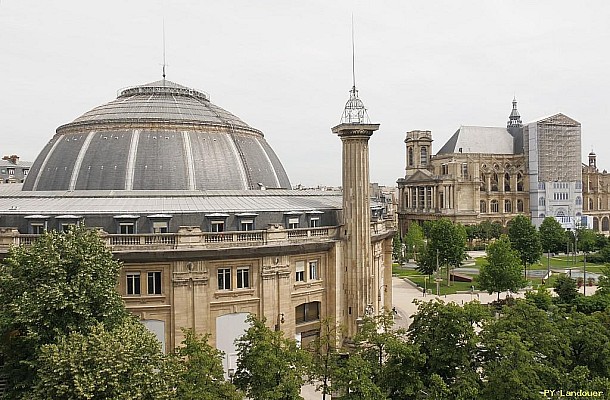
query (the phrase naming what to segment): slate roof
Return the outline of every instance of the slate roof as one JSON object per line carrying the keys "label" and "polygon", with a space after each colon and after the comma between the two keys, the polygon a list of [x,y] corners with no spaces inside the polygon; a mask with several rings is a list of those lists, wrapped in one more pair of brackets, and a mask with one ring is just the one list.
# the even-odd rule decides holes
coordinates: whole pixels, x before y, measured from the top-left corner
{"label": "slate roof", "polygon": [[498,127],[461,126],[455,133],[436,154],[463,153],[507,154],[513,154],[514,150],[513,137],[506,128]]}

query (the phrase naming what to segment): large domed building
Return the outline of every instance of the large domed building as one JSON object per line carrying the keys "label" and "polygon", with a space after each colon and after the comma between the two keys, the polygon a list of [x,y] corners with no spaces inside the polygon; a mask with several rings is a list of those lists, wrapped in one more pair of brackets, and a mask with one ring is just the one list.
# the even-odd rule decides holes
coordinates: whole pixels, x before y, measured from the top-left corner
{"label": "large domed building", "polygon": [[334,317],[347,328],[347,337],[354,334],[358,319],[391,306],[391,239],[395,228],[379,203],[371,205],[368,188],[368,139],[378,126],[362,121],[345,121],[332,129],[343,141],[345,197],[341,192],[293,190],[280,160],[260,132],[229,112],[211,103],[208,94],[164,80],[121,90],[117,99],[88,111],[70,123],[60,126],[36,159],[24,183],[0,186],[0,257],[13,244],[29,244],[45,230],[64,230],[75,223],[97,228],[116,258],[124,262],[117,288],[129,309],[156,333],[166,350],[181,342],[183,327],[211,333],[216,346],[225,352],[225,370],[235,368],[234,340],[245,330],[248,312],[266,318],[269,324],[306,344],[319,335],[321,318]]}

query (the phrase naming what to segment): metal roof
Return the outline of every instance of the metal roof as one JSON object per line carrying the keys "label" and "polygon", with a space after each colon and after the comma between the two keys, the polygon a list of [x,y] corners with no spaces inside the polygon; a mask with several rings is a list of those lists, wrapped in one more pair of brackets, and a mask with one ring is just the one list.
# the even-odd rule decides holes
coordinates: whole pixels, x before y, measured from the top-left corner
{"label": "metal roof", "polygon": [[475,153],[498,154],[514,154],[514,139],[507,129],[502,127],[461,126],[455,133],[436,154],[459,153]]}
{"label": "metal roof", "polygon": [[250,127],[232,114],[210,103],[204,93],[165,80],[123,90],[116,100],[87,112],[70,124],[61,126],[36,159],[23,188],[28,191],[113,189],[118,190],[177,190],[256,189],[260,187],[291,189],[290,181],[279,159],[260,131]]}
{"label": "metal roof", "polygon": [[281,212],[299,210],[304,212],[312,210],[342,209],[342,192],[316,191],[269,190],[261,191],[148,191],[144,192],[132,191],[117,191],[29,192],[16,190],[9,187],[22,185],[14,184],[12,185],[0,185],[0,214],[25,215],[41,214],[48,215],[71,214],[107,214],[111,215],[130,214],[157,214],[214,213],[219,212],[228,213]]}

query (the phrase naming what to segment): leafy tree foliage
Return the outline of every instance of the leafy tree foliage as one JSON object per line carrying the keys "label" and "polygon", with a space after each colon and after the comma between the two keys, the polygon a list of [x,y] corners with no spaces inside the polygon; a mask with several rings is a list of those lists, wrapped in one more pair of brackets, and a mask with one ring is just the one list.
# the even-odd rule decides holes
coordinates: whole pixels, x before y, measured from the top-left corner
{"label": "leafy tree foliage", "polygon": [[565,304],[569,304],[573,303],[578,294],[577,286],[575,281],[570,277],[566,275],[562,274],[555,280],[554,285],[554,290],[558,296],[559,302]]}
{"label": "leafy tree foliage", "polygon": [[465,250],[466,246],[466,231],[463,225],[453,223],[445,218],[425,224],[429,230],[428,243],[425,253],[418,262],[418,270],[430,275],[436,271],[437,261],[439,266],[455,267],[459,267],[466,256]]}
{"label": "leafy tree foliage", "polygon": [[211,346],[208,342],[209,334],[203,335],[196,335],[191,328],[184,331],[185,337],[181,345],[170,358],[170,364],[175,385],[175,397],[182,400],[214,400],[218,399],[235,400],[243,399],[243,395],[237,391],[234,385],[224,379],[224,371],[222,365],[222,352]]}
{"label": "leafy tree foliage", "polygon": [[542,248],[538,231],[536,229],[531,223],[530,219],[522,215],[518,215],[509,223],[508,234],[512,247],[518,252],[522,263],[527,271],[527,265],[537,262],[540,258],[542,254]]}
{"label": "leafy tree foliage", "polygon": [[538,308],[547,311],[551,309],[553,305],[553,299],[548,289],[543,287],[539,287],[536,291],[526,291],[525,296],[526,300],[531,304],[535,305]]}
{"label": "leafy tree foliage", "polygon": [[42,345],[38,361],[37,378],[34,388],[27,398],[42,399],[151,399],[171,399],[173,391],[171,380],[166,379],[164,357],[160,350],[160,345],[156,337],[134,318],[125,318],[121,324],[110,330],[106,329],[102,323],[89,328],[87,332],[73,332],[60,338],[56,343]]}
{"label": "leafy tree foliage", "polygon": [[236,386],[244,392],[250,398],[254,400],[278,400],[301,399],[300,390],[305,380],[304,377],[308,370],[309,354],[303,350],[299,349],[295,341],[284,337],[283,332],[270,330],[265,324],[265,320],[258,319],[254,315],[250,315],[247,320],[251,325],[244,335],[237,339],[236,344],[238,351],[238,367],[233,380]]}
{"label": "leafy tree foliage", "polygon": [[539,228],[540,238],[542,249],[548,253],[555,253],[565,249],[565,230],[557,220],[553,217],[546,217]]}
{"label": "leafy tree foliage", "polygon": [[50,232],[43,235],[29,247],[12,247],[0,268],[0,353],[4,354],[5,366],[3,372],[8,382],[8,398],[17,398],[30,390],[39,364],[36,360],[38,351],[43,345],[52,344],[58,338],[66,337],[70,333],[86,333],[101,323],[108,331],[120,325],[127,315],[122,300],[115,289],[120,266],[94,231],[76,227],[65,233]]}
{"label": "leafy tree foliage", "polygon": [[593,230],[585,228],[581,228],[577,230],[578,246],[577,250],[582,251],[586,253],[597,250],[597,236]]}
{"label": "leafy tree foliage", "polygon": [[478,286],[490,294],[496,292],[498,293],[498,301],[500,292],[508,290],[515,292],[526,285],[525,279],[522,276],[522,269],[519,258],[518,253],[511,248],[511,244],[507,236],[501,236],[500,239],[491,244],[488,248],[487,253],[487,263],[480,268],[480,272],[478,278]]}
{"label": "leafy tree foliage", "polygon": [[436,384],[430,378],[436,374],[448,387],[459,388],[463,391],[465,387],[455,384],[459,382],[463,383],[469,380],[467,376],[477,369],[478,336],[475,330],[476,326],[481,327],[490,316],[486,308],[477,303],[469,303],[462,307],[454,303],[446,304],[439,300],[427,302],[418,302],[418,311],[408,329],[408,335],[411,342],[418,345],[421,353],[425,354],[425,362],[421,370],[426,388]]}
{"label": "leafy tree foliage", "polygon": [[340,338],[340,330],[335,320],[328,318],[324,318],[320,324],[320,335],[312,342],[307,350],[312,351],[312,360],[308,374],[317,387],[317,390],[322,392],[323,399],[326,399],[326,395],[331,395],[334,387],[333,381],[334,375],[338,368],[340,359],[342,355],[339,351],[338,345]]}
{"label": "leafy tree foliage", "polygon": [[405,245],[407,253],[413,258],[417,260],[419,259],[418,255],[421,255],[425,250],[425,244],[423,231],[419,224],[412,223],[404,237],[403,241]]}
{"label": "leafy tree foliage", "polygon": [[398,232],[397,231],[393,238],[392,243],[392,256],[393,260],[400,262],[402,262],[404,257],[403,254],[403,245],[400,236]]}

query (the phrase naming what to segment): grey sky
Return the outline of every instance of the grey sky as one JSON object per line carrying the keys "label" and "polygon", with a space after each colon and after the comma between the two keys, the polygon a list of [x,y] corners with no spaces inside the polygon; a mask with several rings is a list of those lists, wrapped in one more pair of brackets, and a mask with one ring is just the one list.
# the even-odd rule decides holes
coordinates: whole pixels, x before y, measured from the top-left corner
{"label": "grey sky", "polygon": [[168,80],[209,92],[212,102],[233,113],[252,126],[263,131],[286,168],[292,183],[340,185],[341,142],[329,130],[338,123],[351,86],[351,63],[350,20],[353,11],[356,31],[356,83],[372,121],[382,125],[371,141],[371,180],[392,186],[404,172],[404,134],[412,129],[432,130],[435,153],[460,125],[504,126],[510,112],[512,97],[516,95],[524,122],[561,111],[582,123],[583,161],[592,149],[597,153],[599,169],[610,168],[610,147],[607,139],[610,86],[610,1],[535,1],[304,1],[268,0],[182,1],[106,0],[102,2],[0,0],[0,73],[4,82],[0,95],[1,152],[32,161],[60,124],[68,123],[91,108],[115,99],[117,89],[161,79],[162,22],[165,18]]}

